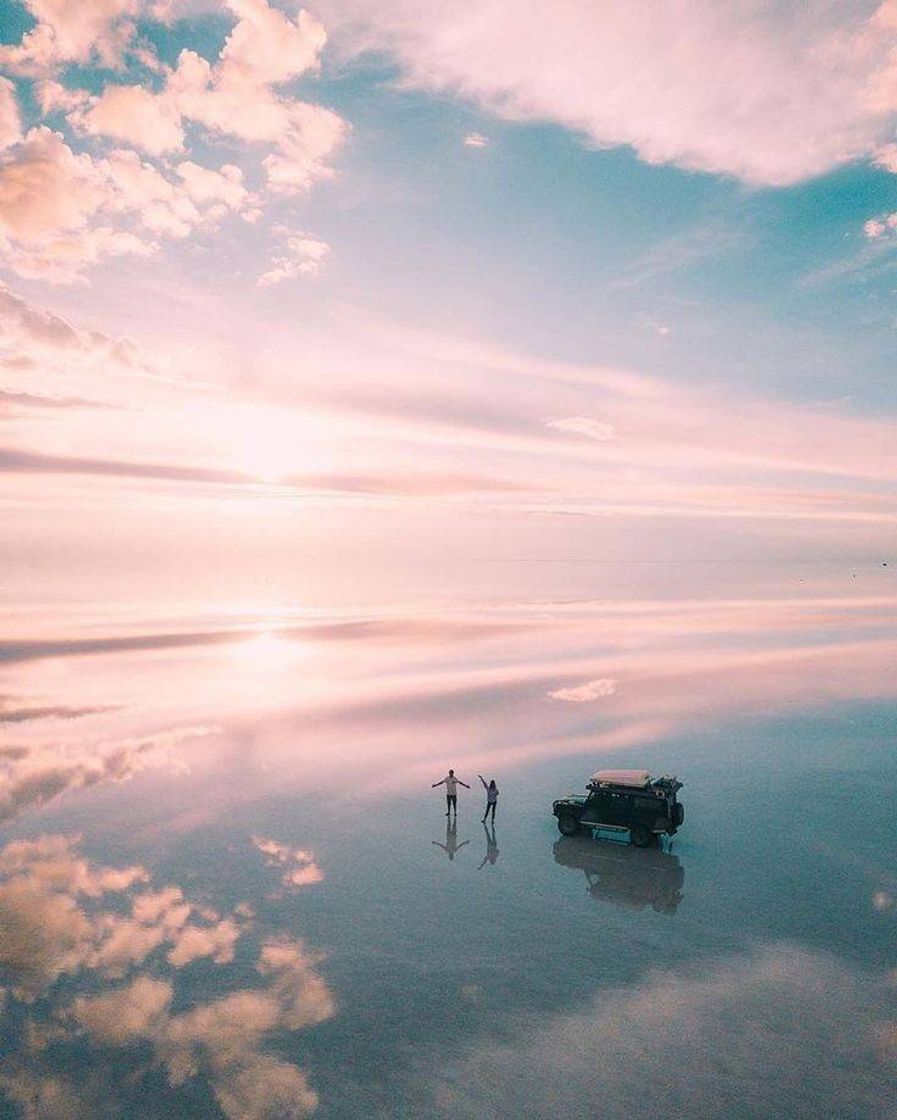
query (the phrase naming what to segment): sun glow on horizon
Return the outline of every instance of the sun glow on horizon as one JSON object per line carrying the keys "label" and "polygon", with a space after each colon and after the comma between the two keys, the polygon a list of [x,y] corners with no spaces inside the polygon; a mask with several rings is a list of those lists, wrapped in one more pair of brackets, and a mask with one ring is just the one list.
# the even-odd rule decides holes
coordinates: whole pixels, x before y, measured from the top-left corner
{"label": "sun glow on horizon", "polygon": [[284,672],[307,660],[310,651],[307,644],[287,637],[274,628],[265,627],[255,634],[240,641],[234,648],[234,655],[246,670],[255,674],[264,675]]}

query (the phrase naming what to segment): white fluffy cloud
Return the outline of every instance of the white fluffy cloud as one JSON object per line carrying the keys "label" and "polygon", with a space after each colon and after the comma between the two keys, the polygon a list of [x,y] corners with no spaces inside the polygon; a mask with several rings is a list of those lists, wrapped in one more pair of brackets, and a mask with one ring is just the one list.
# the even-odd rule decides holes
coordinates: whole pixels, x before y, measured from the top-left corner
{"label": "white fluffy cloud", "polygon": [[274,147],[262,162],[270,185],[274,191],[289,193],[305,191],[315,181],[332,174],[327,162],[346,137],[347,124],[336,112],[277,93],[272,87],[295,78],[315,68],[327,38],[322,25],[302,10],[294,22],[262,0],[228,0],[228,6],[239,19],[214,65],[191,50],[182,51],[175,71],[170,75],[164,96],[182,115],[214,132]]}
{"label": "white fluffy cloud", "polygon": [[152,395],[167,385],[207,392],[213,387],[208,383],[192,379],[176,370],[159,354],[151,355],[126,337],[115,337],[68,320],[40,306],[27,302],[0,283],[0,391],[21,398],[21,403],[37,405],[42,401],[53,407],[74,406],[81,407],[90,402],[114,408],[131,407],[135,404],[135,380],[142,382],[145,393]]}
{"label": "white fluffy cloud", "polygon": [[254,835],[251,842],[263,854],[267,866],[282,869],[282,885],[297,887],[306,886],[323,881],[324,873],[316,863],[313,853],[305,849],[294,848],[269,838]]}
{"label": "white fluffy cloud", "polygon": [[611,678],[600,678],[586,683],[582,685],[559,689],[549,692],[549,696],[553,699],[574,703],[586,703],[614,695],[617,690],[617,682]]}
{"label": "white fluffy cloud", "polygon": [[[191,741],[209,735],[209,729],[204,727],[185,727],[142,737],[108,742],[87,739],[79,743],[50,741],[42,744],[37,740],[8,754],[0,754],[0,822],[8,820],[27,810],[45,805],[72,791],[127,781],[140,771],[152,767],[172,767],[172,751]],[[23,709],[29,724],[60,718],[74,718],[92,714],[91,710],[48,708]]]}
{"label": "white fluffy cloud", "polygon": [[[315,70],[327,38],[322,24],[303,10],[294,17],[262,0],[225,0],[221,6],[236,20],[217,58],[210,61],[190,49],[182,51],[173,70],[162,64],[136,35],[137,0],[88,0],[76,6],[57,0],[26,0],[37,25],[15,46],[0,47],[0,67],[34,79],[35,102],[56,128],[63,121],[79,135],[78,144],[43,123],[22,136],[15,87],[6,78],[0,80],[0,251],[6,264],[24,276],[58,282],[77,280],[94,264],[112,256],[151,256],[165,240],[186,238],[197,230],[212,230],[230,214],[255,222],[275,196],[304,194],[315,182],[333,175],[331,159],[347,135],[348,125],[337,113],[280,91],[282,84]],[[241,156],[265,183],[261,192],[251,193],[236,162],[209,169],[194,159],[187,124],[242,146]],[[292,238],[268,271],[276,280],[317,270],[327,248],[320,241]],[[107,83],[97,95],[65,85],[65,64],[141,69],[138,78]],[[145,14],[165,19],[173,15],[167,8]],[[169,161],[170,153],[185,153],[176,167]],[[108,140],[124,145],[109,153]]]}
{"label": "white fluffy cloud", "polygon": [[[28,1003],[47,990],[60,975],[92,970],[107,978],[122,978],[160,947],[167,946],[167,962],[177,969],[204,957],[220,964],[233,960],[234,946],[246,929],[246,921],[238,915],[223,918],[207,908],[194,906],[174,885],[160,890],[145,889],[150,876],[143,867],[114,868],[95,865],[78,854],[76,837],[44,836],[36,840],[15,842],[0,850],[0,918],[4,931],[0,959],[15,997]],[[131,901],[130,914],[121,905],[122,895]]]}
{"label": "white fluffy cloud", "polygon": [[123,53],[135,34],[133,19],[140,7],[139,0],[80,0],[76,4],[66,0],[24,0],[25,5],[36,21],[36,26],[24,35],[21,44],[0,46],[0,65],[20,74],[39,75],[50,71],[62,64],[71,62],[84,64],[95,61],[106,67],[115,67],[121,64]]}
{"label": "white fluffy cloud", "polygon": [[399,0],[387,6],[368,0],[330,1],[322,8],[360,48],[390,49],[402,64],[406,81],[419,87],[454,92],[507,119],[554,121],[575,130],[599,146],[629,145],[647,162],[731,175],[752,183],[784,185],[823,173],[847,161],[875,155],[879,145],[892,138],[897,110],[897,4],[887,0],[875,12],[866,5],[761,5],[752,0],[699,0],[690,4],[654,4],[647,0],[610,0],[604,3],[576,0],[560,5],[537,0],[523,11],[503,0],[489,0],[476,4],[438,0]]}
{"label": "white fluffy cloud", "polygon": [[192,121],[215,133],[272,148],[262,163],[270,185],[276,191],[290,193],[304,191],[316,180],[331,174],[327,161],[344,140],[347,125],[337,113],[279,93],[272,88],[315,69],[327,38],[323,26],[306,12],[301,10],[294,21],[262,0],[227,0],[226,6],[238,19],[214,64],[192,50],[181,51],[176,68],[168,73],[164,87],[157,92],[139,85],[107,85],[100,97],[91,99],[87,110],[77,106],[68,119],[79,129],[90,134],[110,136],[155,155],[184,148],[184,120]]}
{"label": "white fluffy cloud", "polygon": [[85,152],[76,154],[61,135],[43,126],[30,130],[22,144],[10,150],[0,166],[0,245],[9,264],[24,276],[64,282],[80,277],[88,266],[105,257],[117,255],[149,256],[159,248],[159,239],[182,238],[197,229],[214,228],[227,213],[236,212],[252,201],[238,169],[228,164],[219,171],[203,168],[188,159],[167,175],[129,149],[115,149],[102,159]]}
{"label": "white fluffy cloud", "polygon": [[864,225],[863,230],[867,238],[871,240],[877,240],[887,237],[897,237],[897,211],[867,221]]}
{"label": "white fluffy cloud", "polygon": [[6,149],[21,140],[21,122],[15,88],[10,80],[0,77],[0,149]]}
{"label": "white fluffy cloud", "polygon": [[[90,1093],[110,1093],[110,1086],[85,1087],[67,1080],[44,1054],[40,1024],[27,1022],[28,1005],[39,997],[55,1000],[52,1036],[57,1046],[84,1046],[85,1041],[107,1050],[142,1043],[174,1089],[197,1077],[205,1077],[225,1116],[238,1120],[307,1116],[316,1108],[317,1097],[302,1069],[265,1049],[272,1033],[292,1032],[328,1019],[334,1012],[332,995],[316,968],[321,958],[295,939],[266,936],[256,958],[257,986],[240,989],[174,1013],[175,973],[164,978],[135,971],[152,952],[168,944],[167,962],[177,969],[204,956],[219,966],[232,961],[234,945],[246,929],[240,910],[224,920],[207,907],[194,906],[177,887],[147,889],[148,872],[139,867],[120,869],[98,867],[78,856],[74,839],[56,836],[12,844],[0,850],[0,962],[29,1033],[29,1045],[21,1048],[23,1060],[0,1070],[0,1086],[15,1100],[65,1102],[69,1112],[42,1108],[40,1115],[88,1115],[97,1111]],[[90,994],[60,1000],[53,984],[63,974],[78,978],[91,972]],[[122,898],[132,902],[130,913],[123,910]],[[97,977],[106,985],[96,994]]]}
{"label": "white fluffy cloud", "polygon": [[277,254],[272,261],[269,269],[259,276],[257,283],[261,287],[270,286],[302,276],[313,275],[319,271],[330,251],[330,247],[326,242],[297,233],[286,238],[285,251]]}
{"label": "white fluffy cloud", "polygon": [[464,146],[477,149],[486,147],[490,144],[487,137],[481,133],[477,132],[471,132],[465,136],[463,142]]}
{"label": "white fluffy cloud", "polygon": [[170,101],[140,86],[107,86],[88,111],[78,117],[79,124],[88,133],[108,136],[131,144],[153,155],[159,155],[167,151],[179,150],[183,147],[184,133],[179,113]]}
{"label": "white fluffy cloud", "polygon": [[641,983],[601,992],[588,1006],[505,1045],[480,1045],[443,1079],[429,1071],[427,1091],[437,1098],[419,1111],[451,1118],[592,1115],[599,1100],[603,1116],[665,1115],[720,1120],[733,1116],[733,1100],[741,1116],[827,1116],[885,1117],[893,1091],[894,1027],[892,999],[878,978],[850,968],[827,956],[784,945],[685,971],[653,972]]}
{"label": "white fluffy cloud", "polygon": [[546,426],[562,431],[583,435],[595,440],[606,441],[615,439],[617,434],[613,424],[590,417],[571,417],[547,422]]}

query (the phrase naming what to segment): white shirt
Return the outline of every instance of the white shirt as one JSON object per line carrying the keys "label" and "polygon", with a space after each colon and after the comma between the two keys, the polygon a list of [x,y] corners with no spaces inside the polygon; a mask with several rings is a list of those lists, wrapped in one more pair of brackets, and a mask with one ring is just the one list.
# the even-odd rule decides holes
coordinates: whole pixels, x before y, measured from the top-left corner
{"label": "white shirt", "polygon": [[454,776],[448,775],[443,779],[446,789],[446,795],[456,795],[457,789],[457,784],[458,780]]}

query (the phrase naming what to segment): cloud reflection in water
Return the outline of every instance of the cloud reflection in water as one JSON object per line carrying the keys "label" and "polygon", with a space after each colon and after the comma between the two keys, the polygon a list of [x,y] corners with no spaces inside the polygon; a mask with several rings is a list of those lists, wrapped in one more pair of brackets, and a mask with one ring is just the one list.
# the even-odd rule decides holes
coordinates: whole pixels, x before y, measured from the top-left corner
{"label": "cloud reflection in water", "polygon": [[[310,1115],[318,1100],[304,1070],[281,1057],[270,1044],[275,1037],[320,1023],[335,1012],[330,990],[316,968],[322,958],[294,937],[258,930],[246,905],[224,916],[207,903],[190,900],[178,886],[155,887],[145,867],[116,868],[95,864],[80,855],[76,838],[47,836],[9,844],[0,851],[0,965],[7,987],[5,1036],[19,1048],[0,1062],[0,1088],[31,1117],[98,1115],[110,1098],[134,1108],[133,1115],[153,1115],[152,1071],[162,1068],[170,1094],[200,1079],[228,1118],[243,1120]],[[237,945],[245,937],[253,943],[255,984],[196,1002],[178,994],[178,972],[200,960],[223,971],[211,988],[225,987]],[[93,1054],[93,1072],[81,1077],[63,1072],[82,1059],[85,1045],[106,1055]],[[127,1063],[128,1078],[120,1078],[119,1061]]]}

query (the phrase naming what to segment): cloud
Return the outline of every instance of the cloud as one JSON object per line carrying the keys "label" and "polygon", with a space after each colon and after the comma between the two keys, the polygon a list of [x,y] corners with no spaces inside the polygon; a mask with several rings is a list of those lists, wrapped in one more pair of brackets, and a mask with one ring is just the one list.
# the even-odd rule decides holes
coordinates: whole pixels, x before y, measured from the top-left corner
{"label": "cloud", "polygon": [[[0,166],[0,248],[5,252],[7,263],[22,275],[67,283],[81,276],[87,267],[109,256],[123,255],[150,256],[160,248],[155,238],[178,239],[198,229],[213,229],[224,217],[252,201],[241,183],[241,172],[230,164],[218,171],[204,168],[188,160],[177,166],[175,175],[165,174],[132,151],[116,148],[100,159],[85,152],[76,155],[60,134],[42,126],[31,129],[22,144],[8,152]],[[137,122],[142,131],[146,122]]]}
{"label": "cloud", "polygon": [[[166,1067],[170,1084],[175,1088],[205,1072],[223,1113],[234,1120],[264,1120],[276,1116],[304,1117],[315,1110],[318,1098],[301,1069],[262,1050],[267,1035],[284,1030],[294,1031],[332,1016],[333,1003],[325,984],[313,971],[315,959],[308,956],[297,942],[266,942],[257,967],[268,982],[265,988],[240,990],[177,1015],[171,1014],[172,985],[140,976],[124,988],[95,997],[81,997],[72,1003],[69,1015],[95,1044],[119,1048],[141,1040],[153,1046],[154,1060]],[[272,949],[280,955],[275,964],[271,962]]]}
{"label": "cloud", "polygon": [[27,408],[70,410],[89,408],[133,409],[138,402],[135,396],[135,380],[142,382],[145,396],[168,385],[182,392],[188,389],[206,394],[214,386],[175,372],[162,354],[149,352],[126,337],[115,337],[98,330],[75,324],[55,313],[25,300],[0,283],[0,367],[4,383],[0,393],[0,402]]}
{"label": "cloud", "polygon": [[117,460],[85,459],[0,449],[0,472],[70,474],[77,474],[139,478],[169,481],[214,483],[230,485],[253,482],[252,476],[244,472],[170,464],[132,462]]}
{"label": "cloud", "polygon": [[897,173],[897,144],[892,143],[884,145],[878,149],[874,163],[878,166],[893,173]]}
{"label": "cloud", "polygon": [[239,209],[248,198],[248,193],[243,183],[243,174],[240,168],[231,164],[224,164],[219,170],[207,169],[189,160],[185,160],[176,165],[177,173],[183,182],[186,194],[195,204],[220,203],[232,209]]}
{"label": "cloud", "polygon": [[24,242],[36,242],[58,234],[83,229],[89,218],[105,204],[105,191],[97,166],[88,154],[75,155],[60,135],[42,126],[30,130],[20,148],[12,155],[7,155],[0,169],[0,231],[9,237]]}
{"label": "cloud", "polygon": [[[184,727],[129,740],[108,743],[92,742],[78,749],[62,744],[36,744],[22,753],[11,756],[0,756],[0,821],[10,820],[23,812],[41,807],[70,792],[99,785],[126,781],[148,767],[168,764],[171,750],[184,743],[210,734],[210,729],[203,727]],[[91,714],[91,709],[67,709],[56,708],[34,709],[30,719],[69,718]]]}
{"label": "cloud", "polygon": [[286,240],[286,253],[275,256],[269,269],[258,277],[257,284],[261,287],[266,287],[302,276],[314,275],[320,270],[331,249],[326,242],[299,234],[289,236]]}
{"label": "cloud", "polygon": [[877,240],[886,237],[897,237],[897,211],[867,220],[863,227],[863,231],[866,237],[871,240]]}
{"label": "cloud", "polygon": [[0,150],[7,148],[20,141],[21,137],[21,124],[20,117],[14,84],[8,79],[0,77]]}
{"label": "cloud", "polygon": [[86,112],[79,113],[76,118],[78,126],[86,132],[95,135],[107,136],[127,142],[153,155],[157,156],[169,151],[183,149],[184,133],[179,113],[170,102],[139,86],[107,86],[101,95]]}
{"label": "cloud", "polygon": [[614,425],[594,418],[586,417],[571,417],[565,419],[561,419],[547,422],[545,426],[562,431],[583,435],[595,440],[606,441],[615,439],[617,434]]}
{"label": "cloud", "polygon": [[139,0],[81,0],[75,5],[63,0],[22,0],[36,22],[35,27],[26,33],[20,44],[0,46],[0,66],[25,76],[39,76],[52,71],[66,63],[86,64],[93,62],[107,68],[115,68],[121,65],[123,56],[135,33],[133,18],[139,10]]}
{"label": "cloud", "polygon": [[349,127],[343,119],[331,110],[276,93],[271,87],[295,78],[315,68],[327,38],[321,23],[302,10],[294,21],[262,0],[229,0],[227,5],[238,19],[214,65],[190,49],[181,52],[176,68],[170,75],[163,96],[184,117],[206,127],[210,132],[230,135],[251,143],[269,144],[274,149],[261,161],[271,190],[282,193],[304,192],[317,180],[332,175],[327,161],[344,142]]}
{"label": "cloud", "polygon": [[[187,648],[197,646],[245,642],[258,639],[259,629],[234,629],[229,626],[224,630],[179,631],[93,638],[45,640],[38,639],[0,642],[0,664],[60,657],[94,656],[99,654]],[[281,639],[295,638],[304,641],[375,641],[388,640],[449,642],[484,636],[494,636],[508,631],[508,622],[429,622],[417,618],[371,619],[366,618],[318,624],[307,623],[279,628],[276,635]]]}
{"label": "cloud", "polygon": [[600,678],[578,686],[557,689],[548,693],[550,698],[573,703],[586,703],[614,695],[617,690],[617,682],[611,678]]}
{"label": "cloud", "polygon": [[10,707],[8,698],[0,696],[0,724],[26,722],[38,720],[53,719],[69,720],[104,712],[109,710],[107,706],[75,707],[63,705],[29,706]]}
{"label": "cloud", "polygon": [[180,967],[199,959],[209,957],[216,963],[226,963],[233,960],[235,944],[242,934],[242,930],[233,919],[224,919],[214,925],[207,927],[189,926],[182,931],[167,958],[173,966]]}
{"label": "cloud", "polygon": [[[147,873],[139,868],[118,871],[89,864],[78,856],[72,838],[48,837],[0,848],[0,916],[5,936],[0,941],[0,962],[10,979],[12,999],[25,1006],[43,997],[40,1021],[20,1006],[15,1020],[30,1042],[18,1047],[19,1059],[0,1065],[0,1084],[14,1099],[45,1103],[41,1115],[58,1116],[50,1104],[77,1102],[76,1114],[93,1114],[99,1105],[88,1098],[120,1096],[121,1086],[70,1083],[56,1062],[61,1052],[73,1050],[83,1056],[85,1041],[107,1051],[142,1044],[149,1064],[163,1070],[173,1090],[199,1077],[206,1081],[224,1114],[232,1120],[270,1120],[275,1116],[306,1117],[316,1108],[317,1097],[304,1071],[267,1050],[268,1039],[322,1022],[334,1014],[332,995],[316,968],[321,958],[296,939],[267,935],[259,944],[255,967],[259,982],[203,1003],[190,998],[187,1010],[176,1012],[176,974],[166,977],[135,971],[160,945],[171,944],[166,961],[177,969],[203,956],[220,966],[231,961],[234,944],[245,928],[236,918],[219,920],[208,908],[193,906],[177,887],[146,889]],[[89,980],[89,993],[70,997],[53,986],[62,974]],[[47,1006],[52,1009],[53,1054],[47,1057],[39,1040]],[[122,915],[121,899],[106,899],[112,891],[132,900],[131,915]],[[82,902],[86,896],[96,901],[89,909]],[[108,1069],[108,1055],[98,1068]]]}
{"label": "cloud", "polygon": [[420,1094],[431,1099],[421,1110],[435,1116],[478,1117],[486,1113],[498,1117],[590,1114],[599,1100],[603,1116],[664,1114],[722,1120],[731,1116],[734,1099],[745,1116],[785,1115],[802,1120],[820,1115],[877,1117],[892,1093],[893,1073],[886,1032],[873,1026],[876,1018],[887,1022],[893,1011],[881,981],[827,956],[788,945],[774,945],[743,956],[700,964],[688,970],[651,971],[641,983],[601,991],[579,1012],[559,1017],[540,1029],[523,1031],[507,1045],[478,1043],[450,1074],[430,1075]]}
{"label": "cloud", "polygon": [[107,256],[127,255],[148,256],[156,249],[153,241],[111,224],[97,224],[112,221],[110,211],[115,210],[116,195],[101,163],[96,163],[88,153],[75,154],[60,135],[42,126],[30,130],[23,143],[12,151],[0,166],[0,245],[8,265],[23,276],[58,281],[69,281],[80,275],[87,266]]}
{"label": "cloud", "polygon": [[465,147],[477,149],[484,148],[489,145],[489,139],[481,133],[477,132],[470,132],[464,138],[463,143]]}
{"label": "cloud", "polygon": [[81,348],[88,342],[65,320],[59,316],[29,304],[0,284],[0,347],[7,349],[19,349],[23,347],[36,345],[42,348],[61,349],[68,350]]}
{"label": "cloud", "polygon": [[138,1040],[154,1033],[169,1011],[174,989],[170,983],[140,975],[127,987],[97,996],[76,998],[69,1012],[80,1026],[96,1039],[121,1045],[133,1040]]}
{"label": "cloud", "polygon": [[[260,477],[249,472],[178,464],[82,458],[49,455],[0,447],[0,473],[84,475],[143,479],[164,482],[187,482],[226,486],[258,486]],[[310,474],[285,476],[277,481],[278,488],[311,493],[416,498],[460,496],[491,492],[518,491],[521,487],[503,480],[446,474],[368,475]]]}
{"label": "cloud", "polygon": [[847,161],[875,156],[881,144],[892,136],[897,106],[894,47],[897,42],[897,25],[891,0],[870,12],[868,6],[761,7],[744,1],[723,5],[707,0],[685,6],[616,0],[600,5],[581,0],[559,6],[542,0],[528,7],[525,20],[502,0],[489,0],[475,7],[427,0],[398,0],[387,8],[370,0],[357,0],[351,5],[327,3],[322,10],[341,27],[345,40],[357,49],[388,49],[399,60],[405,84],[454,93],[506,119],[558,122],[600,147],[631,146],[645,162],[734,176],[752,183],[782,186],[822,174]]}
{"label": "cloud", "polygon": [[[110,407],[102,402],[76,397],[61,397],[11,391],[0,388],[0,410],[5,406],[11,410],[58,410],[96,408]],[[4,364],[0,359],[0,368]]]}
{"label": "cloud", "polygon": [[313,853],[305,849],[293,848],[271,839],[253,835],[251,843],[263,854],[267,866],[282,869],[282,882],[284,886],[302,887],[323,881],[324,873],[316,863]]}
{"label": "cloud", "polygon": [[[282,1030],[295,1031],[326,1020],[335,1010],[329,990],[314,968],[320,958],[307,952],[299,941],[269,938],[262,946],[257,967],[266,984],[263,988],[241,990],[154,1024],[146,1037],[154,1046],[157,1059],[167,1067],[170,1084],[177,1086],[207,1069],[212,1090],[224,1114],[232,1120],[264,1120],[276,1116],[305,1117],[315,1110],[318,1098],[302,1069],[263,1051],[266,1036]],[[107,1041],[124,1044],[120,1036]]]}
{"label": "cloud", "polygon": [[54,983],[60,974],[77,972],[104,939],[102,932],[79,903],[82,898],[98,899],[109,893],[120,893],[148,879],[144,868],[113,869],[92,865],[77,855],[73,838],[48,837],[10,844],[0,850],[0,919],[4,932],[0,945],[0,961],[9,978],[10,987],[16,998],[29,1002]]}
{"label": "cloud", "polygon": [[[235,945],[248,926],[241,916],[222,917],[187,900],[178,886],[147,890],[150,874],[140,866],[121,869],[92,864],[77,853],[78,837],[46,836],[33,841],[18,842],[0,850],[0,920],[4,930],[0,958],[16,998],[29,1003],[48,990],[60,975],[92,971],[111,979],[122,978],[159,948],[168,946],[167,963],[178,969],[205,957],[220,965],[232,961]],[[122,897],[131,903],[130,913],[122,910]]]}
{"label": "cloud", "polygon": [[[293,18],[262,0],[227,0],[224,7],[236,20],[216,60],[210,61],[190,49],[182,51],[174,68],[165,67],[135,35],[136,0],[85,0],[75,21],[72,7],[57,0],[28,0],[38,24],[18,46],[0,47],[0,64],[35,77],[35,99],[45,117],[63,113],[67,124],[83,137],[129,145],[109,152],[104,142],[76,152],[61,134],[40,123],[21,138],[13,86],[4,79],[0,83],[0,150],[6,149],[0,168],[0,250],[8,266],[25,277],[66,284],[83,277],[91,267],[113,256],[153,256],[165,241],[185,238],[197,231],[214,231],[228,215],[255,221],[275,195],[304,193],[316,182],[334,174],[329,161],[345,140],[349,126],[336,112],[280,92],[278,86],[316,69],[327,37],[321,24],[303,10]],[[244,143],[243,153],[265,178],[264,190],[251,194],[243,183],[243,171],[232,161],[216,169],[203,167],[194,159],[195,135],[188,136],[187,124]],[[63,64],[123,66],[129,61],[140,68],[139,82],[105,84],[98,95],[57,81]],[[327,249],[323,242],[297,235],[271,269],[279,279],[314,271]],[[174,167],[162,158],[179,151],[188,156]],[[155,73],[152,85],[145,80],[146,67]],[[155,162],[145,162],[135,148]]]}

